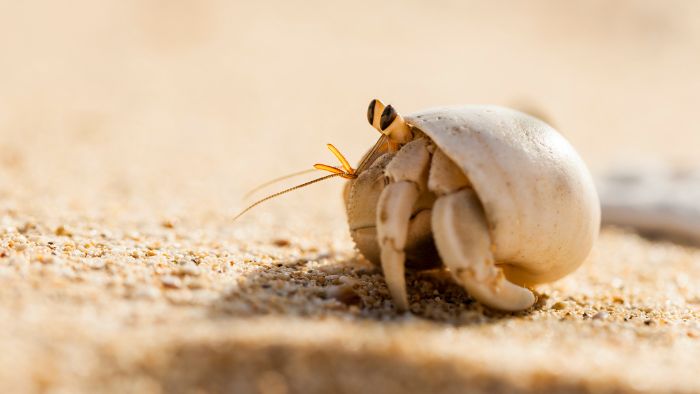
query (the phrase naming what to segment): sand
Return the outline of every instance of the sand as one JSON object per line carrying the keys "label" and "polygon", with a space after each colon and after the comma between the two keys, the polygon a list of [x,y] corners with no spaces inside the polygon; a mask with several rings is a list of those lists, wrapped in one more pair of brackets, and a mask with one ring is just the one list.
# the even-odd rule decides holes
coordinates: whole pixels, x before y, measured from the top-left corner
{"label": "sand", "polygon": [[442,272],[409,272],[410,314],[399,314],[394,310],[380,271],[357,255],[347,231],[337,178],[265,204],[234,223],[231,219],[245,204],[244,191],[267,179],[332,160],[323,144],[333,141],[354,163],[378,136],[366,123],[364,111],[370,99],[378,96],[404,113],[440,104],[489,103],[515,106],[543,116],[563,132],[598,175],[629,157],[697,165],[698,132],[693,115],[700,100],[698,6],[692,2],[608,2],[449,3],[361,2],[333,7],[325,3],[174,1],[26,2],[0,5],[0,319],[0,392],[264,392],[700,392],[700,250],[606,227],[586,264],[564,280],[538,288],[539,302],[529,311],[508,315],[482,308]]}
{"label": "sand", "polygon": [[536,391],[694,392],[700,389],[696,373],[700,366],[700,251],[666,243],[653,243],[621,231],[605,230],[589,261],[576,273],[554,284],[540,287],[538,305],[524,313],[504,314],[482,308],[440,272],[410,273],[408,281],[412,314],[399,314],[394,309],[379,270],[357,256],[346,236],[326,237],[327,242],[285,234],[283,229],[249,239],[223,230],[201,230],[198,223],[163,221],[130,228],[127,232],[98,220],[49,224],[17,212],[4,214],[2,233],[0,333],[0,384],[5,392],[135,391],[140,392],[250,391],[255,392],[421,392],[438,390],[447,392]]}

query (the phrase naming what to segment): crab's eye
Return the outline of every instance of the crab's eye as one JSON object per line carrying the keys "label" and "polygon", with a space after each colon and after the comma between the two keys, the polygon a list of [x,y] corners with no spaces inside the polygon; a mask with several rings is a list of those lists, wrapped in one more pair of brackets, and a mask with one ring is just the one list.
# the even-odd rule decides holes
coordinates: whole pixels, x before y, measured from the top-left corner
{"label": "crab's eye", "polygon": [[378,99],[372,99],[368,107],[367,113],[367,117],[368,121],[372,127],[381,132],[379,125],[380,121],[380,116],[385,108],[384,104]]}
{"label": "crab's eye", "polygon": [[380,122],[380,128],[382,131],[389,127],[396,118],[397,114],[396,110],[394,109],[392,105],[387,105],[381,115]]}
{"label": "crab's eye", "polygon": [[376,101],[378,100],[374,99],[370,102],[368,109],[367,114],[368,123],[369,121],[370,125],[373,125],[375,111]]}

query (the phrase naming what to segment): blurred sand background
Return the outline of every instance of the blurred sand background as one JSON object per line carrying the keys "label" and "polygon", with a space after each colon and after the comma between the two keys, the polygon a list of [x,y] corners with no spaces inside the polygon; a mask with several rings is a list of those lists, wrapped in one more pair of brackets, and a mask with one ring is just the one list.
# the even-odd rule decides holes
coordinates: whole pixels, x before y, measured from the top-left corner
{"label": "blurred sand background", "polygon": [[561,130],[597,174],[621,163],[651,160],[697,166],[700,131],[695,117],[700,99],[700,3],[692,1],[505,1],[259,2],[126,0],[122,1],[0,2],[0,350],[0,390],[50,392],[101,389],[111,391],[222,391],[233,389],[274,393],[372,388],[384,392],[404,390],[528,390],[697,391],[700,350],[700,253],[693,249],[642,240],[630,234],[606,230],[589,263],[568,279],[542,289],[544,297],[534,312],[510,317],[483,310],[450,284],[433,296],[432,281],[416,275],[416,316],[398,316],[393,311],[379,273],[356,256],[347,233],[338,181],[320,184],[268,204],[233,225],[230,219],[243,206],[242,193],[266,179],[333,160],[323,145],[331,141],[355,162],[378,136],[366,123],[366,104],[375,96],[406,113],[438,104],[485,103],[513,106],[542,116]]}

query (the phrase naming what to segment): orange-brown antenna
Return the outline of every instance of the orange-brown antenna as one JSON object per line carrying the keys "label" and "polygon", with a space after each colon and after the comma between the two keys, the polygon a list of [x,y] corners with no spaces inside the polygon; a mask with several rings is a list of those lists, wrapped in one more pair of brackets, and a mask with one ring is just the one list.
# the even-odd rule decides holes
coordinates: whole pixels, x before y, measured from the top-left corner
{"label": "orange-brown antenna", "polygon": [[279,177],[270,180],[266,182],[261,184],[250,190],[244,195],[243,200],[248,198],[258,191],[266,187],[284,180],[294,177],[310,173],[316,170],[312,168],[313,169],[308,169],[296,172]]}
{"label": "orange-brown antenna", "polygon": [[[354,169],[352,168],[347,160],[337,148],[331,144],[327,144],[328,149],[332,152],[341,163],[342,169],[328,165],[322,164],[315,164],[313,168],[330,172],[332,174],[318,178],[273,194],[255,202],[247,207],[234,217],[233,220],[234,221],[253,208],[266,201],[290,192],[310,185],[333,177],[339,176],[348,179],[353,179],[357,177]],[[280,177],[265,184],[269,184],[279,180],[285,179],[291,176],[299,175],[302,173],[295,173],[284,177]]]}
{"label": "orange-brown antenna", "polygon": [[237,220],[241,216],[249,211],[253,208],[262,203],[269,200],[287,193],[310,185],[336,176],[341,176],[341,174],[336,173],[327,175],[292,187],[279,192],[275,193],[255,202],[247,207],[234,217],[233,221]]}
{"label": "orange-brown antenna", "polygon": [[389,143],[387,135],[382,135],[377,141],[370,151],[364,156],[355,172],[357,174],[358,174],[365,170],[366,166],[370,164],[374,157],[377,152],[386,151]]}

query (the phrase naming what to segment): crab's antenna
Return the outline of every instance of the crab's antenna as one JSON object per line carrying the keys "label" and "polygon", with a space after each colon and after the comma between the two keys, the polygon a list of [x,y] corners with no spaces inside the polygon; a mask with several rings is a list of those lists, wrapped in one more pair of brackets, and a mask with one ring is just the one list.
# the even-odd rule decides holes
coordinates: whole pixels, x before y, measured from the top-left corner
{"label": "crab's antenna", "polygon": [[266,182],[259,185],[245,193],[242,199],[247,199],[255,193],[260,190],[266,187],[284,180],[294,177],[310,173],[316,171],[313,169],[307,169],[305,170],[296,172],[279,177],[270,180]]}
{"label": "crab's antenna", "polygon": [[[328,149],[332,152],[341,163],[342,169],[328,165],[322,164],[315,164],[313,168],[330,172],[331,174],[298,185],[273,194],[255,202],[247,207],[234,217],[233,220],[234,221],[253,208],[266,201],[290,192],[310,185],[333,177],[339,176],[348,179],[355,179],[357,176],[354,169],[352,168],[347,160],[337,148],[331,144],[327,144]],[[279,178],[278,180],[285,179],[291,176],[299,175],[303,172],[299,172],[294,174]],[[272,183],[277,180],[273,180],[266,184]]]}
{"label": "crab's antenna", "polygon": [[370,165],[370,159],[374,156],[376,152],[384,148],[388,143],[388,139],[386,135],[382,135],[377,141],[371,150],[364,156],[355,172],[357,174],[362,172],[369,163]]}
{"label": "crab's antenna", "polygon": [[342,176],[342,173],[332,173],[334,174],[327,175],[292,187],[279,192],[275,193],[255,202],[244,209],[233,218],[233,222],[239,218],[246,213],[258,205],[264,202],[274,198],[290,192],[310,185],[330,178],[338,176]]}

